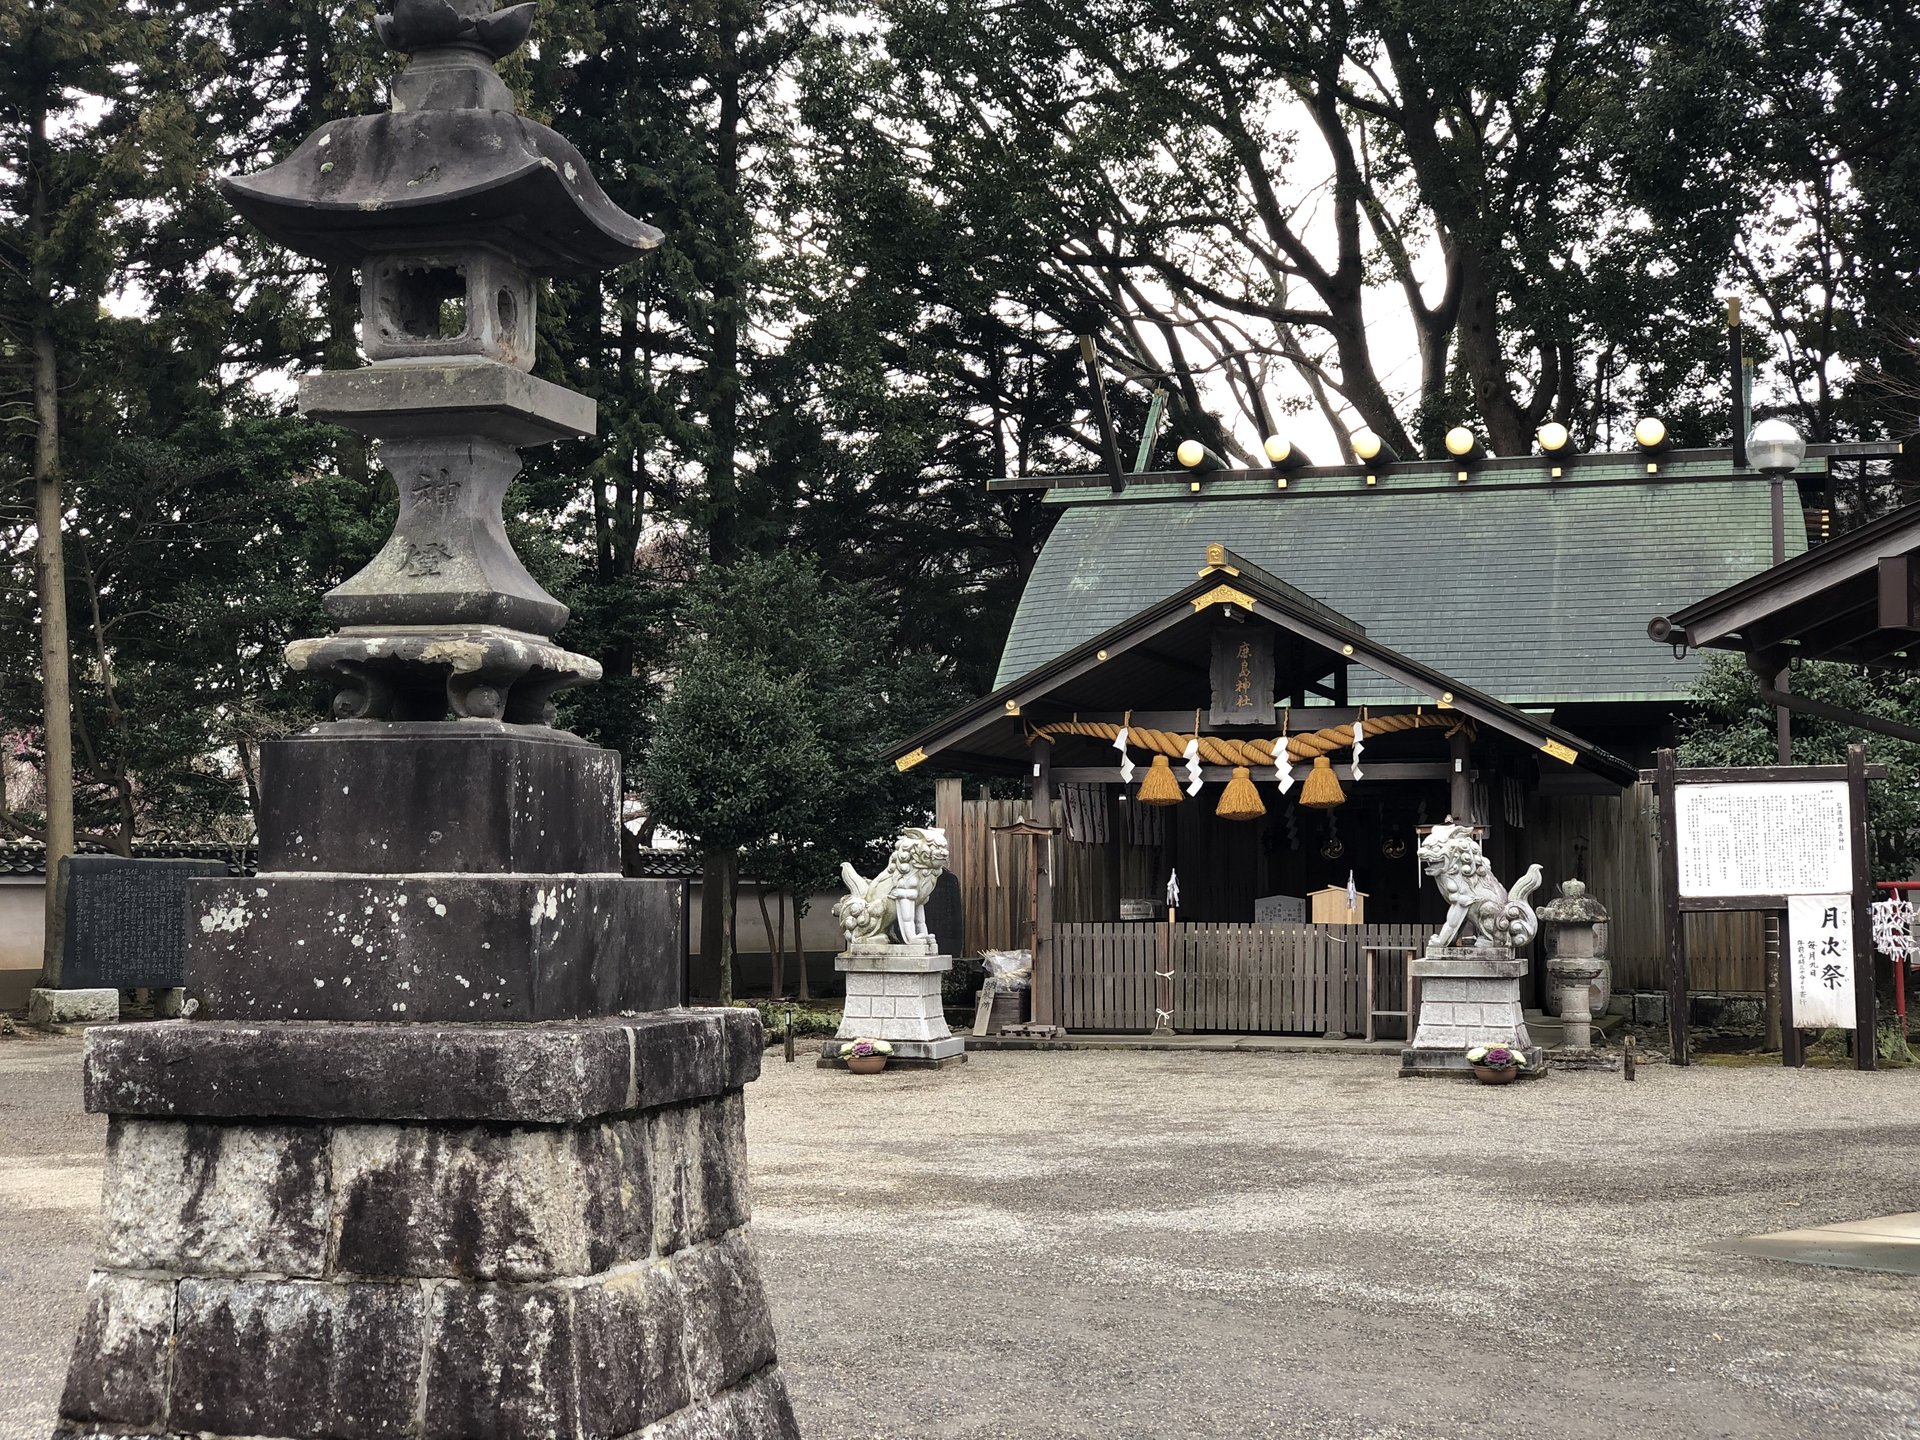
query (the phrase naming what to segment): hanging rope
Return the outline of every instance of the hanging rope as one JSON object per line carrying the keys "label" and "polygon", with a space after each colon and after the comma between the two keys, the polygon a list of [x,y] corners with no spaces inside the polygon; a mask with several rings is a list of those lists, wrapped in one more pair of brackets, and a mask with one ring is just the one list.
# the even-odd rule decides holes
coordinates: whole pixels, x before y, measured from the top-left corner
{"label": "hanging rope", "polygon": [[[1242,740],[1213,735],[1199,735],[1198,754],[1204,764],[1261,767],[1274,765],[1274,739]],[[1456,714],[1421,711],[1413,713],[1366,717],[1363,733],[1368,743],[1378,736],[1404,730],[1444,727],[1448,736],[1463,731],[1472,737],[1472,722]],[[1354,726],[1347,724],[1289,736],[1285,739],[1290,762],[1299,763],[1352,746]],[[1127,743],[1156,755],[1182,759],[1193,736],[1135,725],[1127,727]],[[1056,740],[1069,735],[1113,741],[1123,728],[1108,722],[1085,722],[1076,720],[1028,727],[1029,739]]]}

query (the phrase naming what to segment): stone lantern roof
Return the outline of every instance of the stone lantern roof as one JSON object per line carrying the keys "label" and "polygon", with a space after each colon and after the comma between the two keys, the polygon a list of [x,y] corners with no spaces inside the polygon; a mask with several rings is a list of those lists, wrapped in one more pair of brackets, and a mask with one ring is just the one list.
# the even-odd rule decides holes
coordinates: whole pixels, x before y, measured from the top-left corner
{"label": "stone lantern roof", "polygon": [[623,211],[605,194],[576,148],[550,128],[505,110],[445,109],[347,118],[326,124],[280,163],[253,175],[222,178],[221,191],[261,231],[287,248],[324,261],[358,263],[376,254],[465,242],[480,234],[516,262],[543,273],[590,273],[627,262],[660,241],[659,231]]}
{"label": "stone lantern roof", "polygon": [[341,119],[324,125],[281,162],[253,175],[222,177],[221,192],[258,229],[292,250],[325,261],[358,263],[382,254],[482,241],[529,270],[545,273],[589,273],[628,262],[660,242],[660,231],[621,210],[600,187],[577,148],[549,127],[517,115],[512,94],[493,66],[525,40],[533,6],[488,13],[485,0],[399,0],[392,14],[379,17],[382,38],[412,59],[392,85],[392,113]]}
{"label": "stone lantern roof", "polygon": [[1585,883],[1577,879],[1569,879],[1559,884],[1559,897],[1536,908],[1536,915],[1542,923],[1552,925],[1573,925],[1603,921],[1609,918],[1606,907],[1587,893]]}

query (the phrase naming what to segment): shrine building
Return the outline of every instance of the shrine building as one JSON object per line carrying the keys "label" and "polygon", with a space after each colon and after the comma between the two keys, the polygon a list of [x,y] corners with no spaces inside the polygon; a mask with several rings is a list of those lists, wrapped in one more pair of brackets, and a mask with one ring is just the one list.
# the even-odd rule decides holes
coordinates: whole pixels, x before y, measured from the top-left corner
{"label": "shrine building", "polygon": [[[1778,543],[1769,477],[1736,466],[1728,450],[1665,450],[1246,470],[1216,469],[989,481],[990,490],[1040,489],[1061,512],[1020,598],[992,692],[899,744],[895,763],[940,771],[936,821],[946,827],[966,913],[965,952],[1035,945],[1034,1019],[1092,1031],[1154,1027],[1153,965],[1167,965],[1169,878],[1177,879],[1176,931],[1211,981],[1183,988],[1176,1028],[1397,1034],[1404,960],[1445,914],[1416,857],[1424,829],[1449,818],[1476,826],[1497,880],[1508,886],[1534,862],[1545,871],[1536,906],[1574,877],[1609,907],[1614,989],[1659,989],[1662,952],[1651,797],[1638,774],[1673,736],[1702,670],[1699,654],[1648,645],[1647,618],[1679,595],[1719,592],[1818,540],[1835,471],[1898,453],[1893,445],[1812,446]],[[1690,916],[1695,991],[1759,991],[1764,937],[1756,916]],[[989,798],[967,778],[1022,777],[1025,799]]]}

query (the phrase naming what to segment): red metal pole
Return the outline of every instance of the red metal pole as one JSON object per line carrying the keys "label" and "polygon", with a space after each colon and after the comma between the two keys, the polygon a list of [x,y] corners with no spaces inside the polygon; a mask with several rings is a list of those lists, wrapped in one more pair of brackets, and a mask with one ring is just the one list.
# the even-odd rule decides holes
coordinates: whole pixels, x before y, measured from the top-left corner
{"label": "red metal pole", "polygon": [[[1907,1007],[1905,979],[1908,961],[1903,958],[1894,960],[1893,967],[1896,1007],[1903,1042],[1908,1038]],[[1902,892],[1910,892],[1920,888],[1920,882],[1878,882],[1876,887],[1894,892],[1896,897]]]}

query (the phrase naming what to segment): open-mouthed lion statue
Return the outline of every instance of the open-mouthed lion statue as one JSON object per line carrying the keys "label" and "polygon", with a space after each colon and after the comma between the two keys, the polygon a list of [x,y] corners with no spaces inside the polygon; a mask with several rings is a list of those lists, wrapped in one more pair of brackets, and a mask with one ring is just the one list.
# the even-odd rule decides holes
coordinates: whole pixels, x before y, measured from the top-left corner
{"label": "open-mouthed lion statue", "polygon": [[1470,919],[1477,934],[1474,944],[1520,947],[1532,940],[1538,928],[1537,916],[1525,899],[1542,884],[1542,866],[1533,864],[1508,892],[1494,877],[1470,826],[1438,824],[1420,844],[1418,855],[1426,874],[1433,877],[1450,909],[1440,932],[1432,937],[1432,944],[1444,948],[1455,944],[1464,924]]}
{"label": "open-mouthed lion statue", "polygon": [[903,944],[927,947],[935,941],[926,925],[925,906],[949,860],[948,841],[942,829],[916,827],[901,832],[886,867],[872,880],[864,879],[850,863],[843,862],[840,873],[849,893],[834,905],[832,914],[841,927],[849,949],[887,945],[889,927],[896,929]]}

